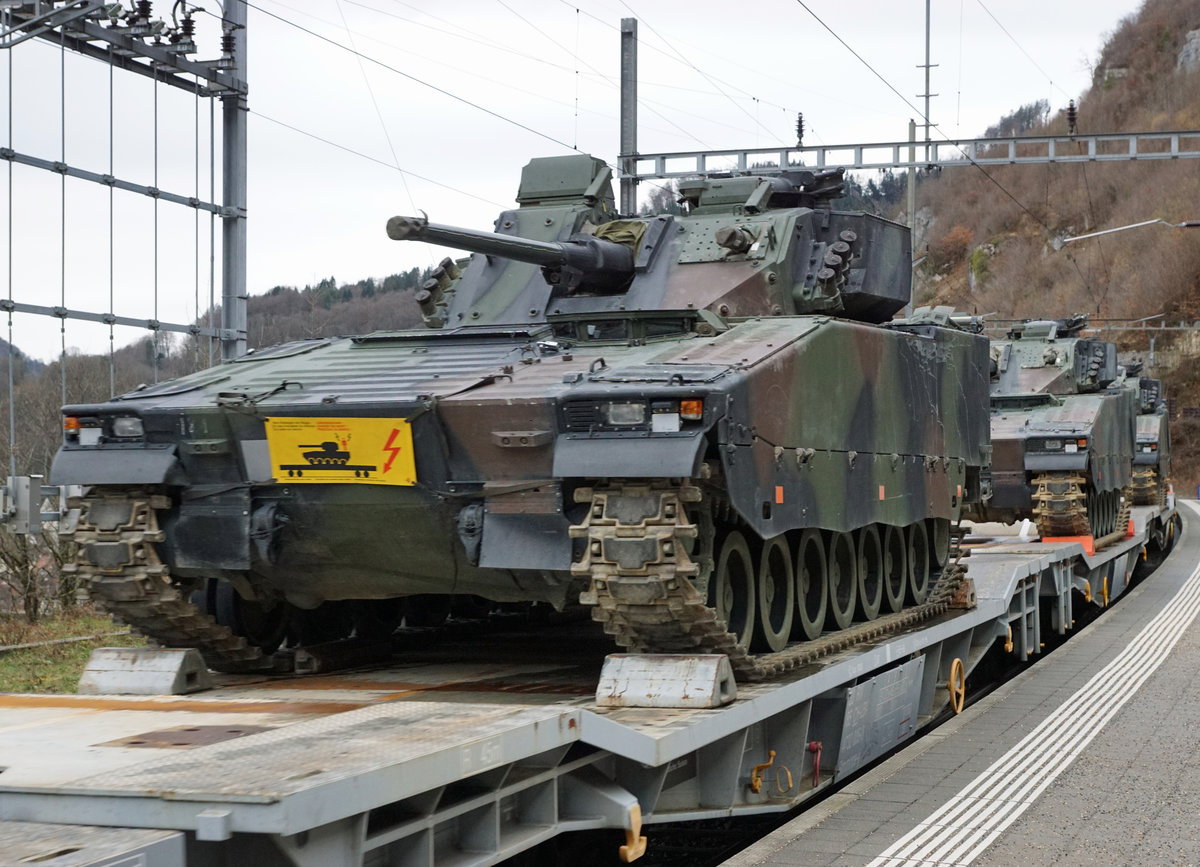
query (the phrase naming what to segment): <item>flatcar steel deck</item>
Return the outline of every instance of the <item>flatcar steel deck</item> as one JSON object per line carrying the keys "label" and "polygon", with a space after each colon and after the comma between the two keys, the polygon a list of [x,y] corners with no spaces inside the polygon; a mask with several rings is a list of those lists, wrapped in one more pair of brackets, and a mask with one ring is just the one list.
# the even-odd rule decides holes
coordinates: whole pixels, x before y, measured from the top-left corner
{"label": "flatcar steel deck", "polygon": [[739,685],[736,702],[718,709],[603,708],[594,699],[600,664],[612,645],[590,622],[535,628],[519,626],[477,637],[453,636],[375,670],[309,677],[217,676],[218,687],[201,695],[153,697],[2,695],[0,702],[0,853],[27,823],[181,832],[186,844],[175,864],[200,864],[213,851],[267,865],[492,864],[569,830],[624,828],[626,858],[640,852],[642,824],[790,810],[912,737],[921,723],[948,705],[956,665],[967,675],[997,645],[1019,660],[1041,653],[1044,628],[1070,632],[1076,604],[1103,604],[1121,595],[1148,538],[1164,532],[1172,512],[1135,508],[1133,535],[1091,556],[1075,542],[1044,544],[1012,537],[999,540],[968,537],[969,569],[978,603],[894,635],[839,652],[770,683]]}

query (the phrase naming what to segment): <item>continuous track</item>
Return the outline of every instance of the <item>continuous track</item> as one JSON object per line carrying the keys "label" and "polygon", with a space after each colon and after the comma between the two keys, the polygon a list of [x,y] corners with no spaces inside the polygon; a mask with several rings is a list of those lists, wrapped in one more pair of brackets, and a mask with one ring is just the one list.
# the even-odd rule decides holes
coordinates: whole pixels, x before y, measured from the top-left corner
{"label": "continuous track", "polygon": [[1087,478],[1081,474],[1069,472],[1046,472],[1034,478],[1034,507],[1032,511],[1036,521],[1039,533],[1043,537],[1083,536],[1104,537],[1123,529],[1128,522],[1134,495],[1134,488],[1096,494],[1090,492]]}
{"label": "continuous track", "polygon": [[[711,520],[707,513],[690,508],[703,499],[696,485],[660,481],[583,489],[577,494],[590,504],[585,520],[571,529],[572,535],[586,539],[585,556],[572,571],[591,577],[591,586],[581,600],[593,605],[592,614],[620,646],[634,652],[725,653],[738,677],[748,680],[769,679],[847,647],[908,628],[945,612],[964,582],[965,568],[952,556],[923,604],[771,653],[752,654],[739,644],[701,592],[711,568]],[[70,537],[79,545],[76,561],[63,567],[79,576],[91,599],[120,621],[166,647],[197,647],[210,668],[228,672],[270,669],[271,661],[263,652],[188,601],[186,590],[172,580],[154,545],[164,541],[156,513],[171,505],[164,495],[147,491],[114,490],[96,487],[79,501],[79,519]]]}
{"label": "continuous track", "polygon": [[575,574],[589,576],[592,582],[580,600],[593,606],[593,616],[619,645],[633,652],[677,652],[726,654],[736,675],[747,680],[766,680],[848,647],[908,628],[945,612],[965,586],[965,570],[954,551],[923,604],[805,642],[796,643],[776,652],[751,654],[741,645],[693,582],[702,573],[701,567],[688,550],[711,552],[688,513],[688,506],[702,502],[702,491],[696,484],[667,482],[613,482],[611,486],[579,489],[576,500],[588,503],[587,516],[570,530],[573,537],[586,539],[584,555],[572,568]]}
{"label": "continuous track", "polygon": [[197,647],[209,667],[223,672],[270,669],[271,662],[262,652],[189,602],[182,588],[172,580],[154,545],[165,538],[158,524],[157,511],[170,507],[169,498],[154,492],[94,487],[78,502],[79,519],[72,533],[65,534],[79,545],[75,563],[64,564],[64,571],[76,573],[91,599],[120,621],[166,647]]}
{"label": "continuous track", "polygon": [[1133,472],[1133,491],[1134,503],[1138,505],[1152,505],[1165,509],[1167,494],[1168,481],[1160,476],[1157,467],[1151,466],[1135,466]]}

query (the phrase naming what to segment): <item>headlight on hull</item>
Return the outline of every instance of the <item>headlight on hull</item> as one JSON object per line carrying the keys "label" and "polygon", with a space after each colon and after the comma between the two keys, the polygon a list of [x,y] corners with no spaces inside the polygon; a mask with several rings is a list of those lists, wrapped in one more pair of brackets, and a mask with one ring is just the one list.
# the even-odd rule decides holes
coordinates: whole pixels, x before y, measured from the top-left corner
{"label": "headlight on hull", "polygon": [[702,397],[686,398],[646,399],[639,396],[620,400],[598,400],[576,399],[565,402],[560,409],[560,418],[565,433],[632,433],[648,431],[652,433],[679,433],[704,422],[704,401]]}
{"label": "headlight on hull", "polygon": [[113,437],[125,439],[140,438],[144,437],[144,427],[142,419],[137,417],[118,417],[113,419],[111,424]]}
{"label": "headlight on hull", "polygon": [[90,446],[97,445],[107,440],[128,441],[144,440],[145,432],[143,420],[136,416],[119,416],[109,417],[87,416],[68,416],[63,418],[64,442],[68,444]]}
{"label": "headlight on hull", "polygon": [[632,427],[643,425],[646,420],[646,404],[630,402],[612,402],[606,404],[603,409],[603,416],[606,424],[615,427]]}

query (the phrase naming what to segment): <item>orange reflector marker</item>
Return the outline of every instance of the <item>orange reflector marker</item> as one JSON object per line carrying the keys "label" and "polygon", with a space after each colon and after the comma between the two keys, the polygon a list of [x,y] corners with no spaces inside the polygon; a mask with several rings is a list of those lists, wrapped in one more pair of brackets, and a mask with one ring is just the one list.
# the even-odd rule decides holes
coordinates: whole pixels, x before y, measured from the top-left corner
{"label": "orange reflector marker", "polygon": [[885,499],[885,486],[880,484],[879,489],[879,500],[882,501]]}
{"label": "orange reflector marker", "polygon": [[1056,537],[1042,537],[1041,541],[1044,543],[1059,543],[1076,542],[1082,545],[1085,551],[1088,556],[1094,556],[1095,552],[1094,536],[1086,536]]}
{"label": "orange reflector marker", "polygon": [[689,421],[700,421],[703,417],[703,403],[702,399],[687,399],[681,400],[679,413],[681,419]]}
{"label": "orange reflector marker", "polygon": [[957,495],[961,500],[962,494],[962,485],[958,483],[957,488]]}
{"label": "orange reflector marker", "polygon": [[64,430],[79,430],[81,427],[78,417],[66,416],[63,421],[63,426]]}
{"label": "orange reflector marker", "polygon": [[1135,534],[1134,522],[1132,517],[1128,522],[1126,538],[1132,538]]}
{"label": "orange reflector marker", "polygon": [[775,486],[775,500],[776,504],[784,504],[784,490],[783,486]]}

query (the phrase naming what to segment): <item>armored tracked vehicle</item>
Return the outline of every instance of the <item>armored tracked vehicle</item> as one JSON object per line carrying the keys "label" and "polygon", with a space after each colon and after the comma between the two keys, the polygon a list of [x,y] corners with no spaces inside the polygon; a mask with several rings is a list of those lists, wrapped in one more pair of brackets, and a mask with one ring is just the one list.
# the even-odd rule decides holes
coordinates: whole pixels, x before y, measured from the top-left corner
{"label": "armored tracked vehicle", "polygon": [[1127,368],[1127,374],[1135,379],[1138,404],[1135,451],[1133,462],[1133,501],[1135,505],[1153,505],[1161,508],[1166,506],[1170,479],[1170,442],[1167,409],[1160,380],[1139,376],[1141,369],[1139,365]]}
{"label": "armored tracked vehicle", "polygon": [[1078,336],[1087,325],[1086,317],[1078,316],[1069,319],[1029,321],[1011,330],[1006,339],[992,342],[991,428],[993,490],[990,502],[970,506],[967,517],[974,520],[1010,522],[1033,518],[1042,537],[1082,536],[1103,537],[1125,528],[1132,499],[1132,469],[1135,409],[1134,395],[1120,384],[1116,348],[1111,342]]}
{"label": "armored tracked vehicle", "polygon": [[[515,209],[502,213],[490,233],[397,216],[386,225],[390,237],[474,251],[469,260],[445,260],[416,295],[428,329],[289,343],[101,404],[65,407],[66,438],[52,469],[55,482],[90,485],[77,514],[78,569],[94,597],[141,631],[168,645],[196,645],[215,668],[255,667],[276,636],[279,611],[321,612],[330,602],[470,594],[502,602],[587,603],[620,645],[633,651],[727,652],[739,677],[761,677],[804,660],[789,644],[836,632],[840,645],[944,610],[958,574],[950,565],[951,523],[986,489],[988,460],[988,343],[938,310],[888,325],[910,297],[911,258],[907,229],[871,215],[835,210],[842,170],[701,179],[681,185],[685,216],[617,216],[606,164],[587,155],[534,159],[524,170]],[[199,583],[214,580],[271,627],[249,632],[189,601]],[[347,453],[345,465],[308,463]]]}

